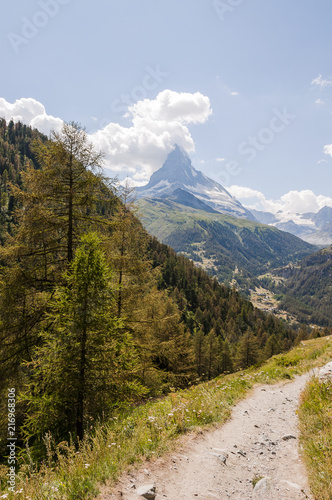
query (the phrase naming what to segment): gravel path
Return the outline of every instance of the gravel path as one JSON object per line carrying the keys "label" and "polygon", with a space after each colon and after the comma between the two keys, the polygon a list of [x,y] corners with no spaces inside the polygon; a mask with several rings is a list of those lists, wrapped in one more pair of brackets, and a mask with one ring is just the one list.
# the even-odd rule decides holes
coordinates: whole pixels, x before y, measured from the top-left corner
{"label": "gravel path", "polygon": [[[112,493],[105,491],[98,500],[138,500],[143,497],[138,494],[141,486],[154,484],[156,489],[156,500],[166,499],[171,500],[203,500],[218,499],[247,500],[312,499],[308,486],[304,467],[299,458],[297,420],[296,412],[300,394],[309,375],[304,375],[291,382],[273,385],[260,386],[254,389],[251,394],[234,408],[231,419],[223,426],[214,430],[207,431],[200,435],[190,435],[183,438],[176,452],[163,457],[145,465],[142,469],[123,476]],[[254,492],[252,482],[255,477],[264,479],[258,483]]]}

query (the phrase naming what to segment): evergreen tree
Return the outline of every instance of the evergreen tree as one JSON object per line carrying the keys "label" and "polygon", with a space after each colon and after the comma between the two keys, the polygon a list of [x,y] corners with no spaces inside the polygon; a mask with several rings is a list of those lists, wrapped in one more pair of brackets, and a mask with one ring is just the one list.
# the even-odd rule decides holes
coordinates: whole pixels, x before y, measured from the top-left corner
{"label": "evergreen tree", "polygon": [[102,224],[98,212],[98,205],[105,194],[104,180],[99,170],[101,156],[88,141],[86,133],[76,124],[65,124],[60,133],[53,133],[50,141],[37,140],[35,144],[35,153],[40,168],[36,169],[30,164],[22,174],[23,186],[11,184],[11,192],[19,205],[15,212],[16,229],[13,235],[7,237],[6,243],[0,251],[1,264],[0,299],[1,322],[0,327],[0,377],[6,385],[8,374],[14,376],[22,359],[29,360],[33,348],[39,341],[38,334],[55,287],[71,261],[80,236],[92,225],[96,228]]}
{"label": "evergreen tree", "polygon": [[159,390],[167,392],[170,386],[178,388],[186,386],[193,378],[195,371],[194,355],[190,333],[182,321],[177,305],[168,297],[166,292],[153,289],[142,298],[140,310],[136,310],[136,316],[129,322],[140,353],[144,356],[145,373],[144,383],[153,389],[159,386]]}
{"label": "evergreen tree", "polygon": [[238,346],[237,355],[237,363],[238,367],[242,369],[247,368],[253,365],[258,361],[259,355],[259,349],[258,342],[251,329],[249,327],[241,339]]}
{"label": "evergreen tree", "polygon": [[[22,235],[20,239],[22,244],[26,243],[31,252],[35,250],[56,256],[57,262],[64,262],[65,266],[73,259],[75,246],[81,234],[86,231],[89,222],[96,224],[97,220],[96,206],[102,193],[102,182],[105,181],[101,173],[102,154],[96,151],[89,141],[86,133],[78,124],[72,123],[63,125],[61,132],[52,132],[51,140],[45,143],[40,140],[35,142],[34,150],[41,168],[37,170],[30,167],[22,175],[25,189],[13,191],[21,201],[22,209],[19,215]],[[40,240],[43,250],[38,246]]]}
{"label": "evergreen tree", "polygon": [[123,317],[130,318],[135,314],[138,304],[142,299],[142,295],[150,291],[155,281],[155,277],[156,273],[151,273],[151,265],[147,258],[147,234],[138,220],[135,216],[137,212],[132,195],[132,190],[126,186],[117,190],[117,195],[118,199],[110,220],[111,230],[111,236],[108,240],[107,251],[108,249],[108,258],[111,263],[117,290],[117,313],[118,317]]}
{"label": "evergreen tree", "polygon": [[138,363],[132,340],[129,334],[123,331],[121,320],[113,316],[112,310],[113,292],[110,285],[111,281],[110,271],[106,264],[104,254],[100,247],[101,241],[96,235],[90,234],[83,237],[69,271],[65,276],[65,285],[57,288],[50,317],[53,326],[52,331],[42,331],[43,345],[35,351],[32,361],[28,365],[32,372],[32,376],[26,396],[29,405],[27,421],[24,428],[27,437],[40,437],[50,430],[56,439],[69,438],[69,431],[81,440],[90,418],[95,419],[103,415],[108,416],[113,408],[125,401],[144,394],[144,389],[137,381]]}
{"label": "evergreen tree", "polygon": [[193,339],[194,350],[195,354],[196,366],[196,370],[200,378],[204,375],[206,367],[206,340],[204,332],[202,328],[198,328],[200,329],[195,329]]}
{"label": "evergreen tree", "polygon": [[232,373],[234,370],[234,364],[233,359],[228,341],[227,340],[223,341],[220,339],[219,341],[220,343],[219,369],[219,373]]}
{"label": "evergreen tree", "polygon": [[207,375],[208,381],[218,375],[218,361],[219,349],[220,345],[216,333],[212,328],[206,337],[206,365]]}
{"label": "evergreen tree", "polygon": [[264,353],[266,358],[268,359],[273,356],[279,353],[280,351],[280,345],[278,340],[275,334],[272,334],[267,340],[265,347]]}

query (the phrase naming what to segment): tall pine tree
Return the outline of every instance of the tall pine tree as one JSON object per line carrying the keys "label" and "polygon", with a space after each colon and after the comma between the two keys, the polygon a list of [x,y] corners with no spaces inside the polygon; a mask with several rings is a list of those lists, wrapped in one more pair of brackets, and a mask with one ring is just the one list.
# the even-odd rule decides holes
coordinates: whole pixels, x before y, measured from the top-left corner
{"label": "tall pine tree", "polygon": [[50,430],[56,440],[69,438],[69,432],[81,440],[90,418],[108,417],[113,408],[125,401],[142,396],[145,391],[137,379],[138,367],[138,358],[130,335],[124,331],[121,320],[114,316],[112,303],[115,299],[111,284],[111,273],[106,263],[104,253],[101,249],[101,241],[94,233],[84,236],[69,270],[65,275],[65,284],[56,289],[51,312],[49,318],[53,325],[52,330],[42,332],[43,345],[35,350],[32,361],[27,364],[33,374],[25,398],[28,403],[28,416],[25,426],[26,437],[38,437],[40,443],[42,435]]}

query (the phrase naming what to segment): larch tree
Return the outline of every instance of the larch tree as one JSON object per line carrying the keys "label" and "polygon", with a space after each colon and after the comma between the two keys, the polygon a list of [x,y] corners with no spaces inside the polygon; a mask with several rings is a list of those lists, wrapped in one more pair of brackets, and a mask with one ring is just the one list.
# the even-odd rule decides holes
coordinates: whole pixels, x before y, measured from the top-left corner
{"label": "larch tree", "polygon": [[158,291],[155,284],[148,293],[141,296],[140,306],[128,323],[130,327],[139,350],[142,369],[142,380],[150,389],[153,394],[154,390],[166,392],[170,387],[183,388],[195,377],[195,366],[193,348],[190,333],[182,321],[179,309],[165,291]]}
{"label": "larch tree", "polygon": [[206,343],[206,338],[204,332],[202,328],[197,328],[194,330],[193,341],[194,351],[195,355],[196,369],[198,376],[201,377],[204,375],[206,367],[206,358],[207,354]]}
{"label": "larch tree", "polygon": [[219,373],[232,373],[234,370],[234,364],[232,355],[229,344],[227,340],[223,341],[222,339],[219,339],[220,346],[219,365]]}
{"label": "larch tree", "polygon": [[140,307],[139,298],[151,290],[152,282],[154,283],[156,273],[152,272],[151,265],[147,257],[147,244],[148,240],[146,232],[136,217],[137,211],[132,194],[132,189],[127,186],[117,188],[117,203],[110,222],[111,232],[111,236],[108,240],[107,250],[108,250],[107,256],[111,263],[117,290],[117,313],[118,317],[125,317],[129,319],[135,314],[135,310]]}
{"label": "larch tree", "polygon": [[101,240],[94,234],[88,234],[83,237],[68,271],[65,275],[65,284],[56,289],[51,312],[49,317],[53,324],[52,330],[42,332],[43,345],[36,349],[29,366],[32,375],[25,398],[28,403],[28,417],[24,427],[27,437],[37,437],[40,444],[42,435],[50,430],[56,439],[68,439],[70,432],[81,441],[90,418],[96,419],[109,416],[113,409],[124,401],[132,400],[143,395],[145,390],[138,380],[138,358],[130,334],[124,331],[121,320],[114,315],[112,302],[116,300],[111,285],[111,273],[106,263],[104,252],[101,248]]}
{"label": "larch tree", "polygon": [[239,342],[237,353],[237,363],[238,367],[242,369],[247,368],[253,365],[258,362],[259,356],[259,347],[257,339],[250,328],[249,326],[247,330],[244,334]]}
{"label": "larch tree", "polygon": [[16,200],[17,208],[15,212],[16,228],[12,236],[8,236],[4,246],[0,250],[1,275],[0,280],[0,309],[1,313],[0,334],[0,374],[5,383],[8,374],[15,374],[22,359],[30,359],[31,350],[38,342],[38,332],[46,317],[45,313],[57,283],[72,260],[80,235],[87,231],[93,225],[95,229],[105,223],[98,214],[98,204],[111,202],[112,195],[100,170],[102,155],[94,149],[85,132],[78,124],[64,124],[60,132],[53,132],[49,142],[36,141],[34,148],[41,169],[36,169],[28,165],[26,171],[22,172],[22,187],[11,185],[11,192]]}
{"label": "larch tree", "polygon": [[206,338],[206,365],[207,375],[208,381],[218,375],[218,360],[220,352],[219,349],[219,343],[218,338],[214,329],[211,329]]}

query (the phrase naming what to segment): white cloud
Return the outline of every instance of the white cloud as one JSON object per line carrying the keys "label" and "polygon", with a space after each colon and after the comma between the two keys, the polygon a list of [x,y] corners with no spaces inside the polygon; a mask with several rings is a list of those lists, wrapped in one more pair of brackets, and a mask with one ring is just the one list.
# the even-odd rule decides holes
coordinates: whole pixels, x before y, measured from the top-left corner
{"label": "white cloud", "polygon": [[[316,196],[311,190],[305,190],[301,191],[291,191],[284,195],[280,198],[283,205],[283,211],[294,213],[316,212],[326,204],[324,201],[321,205],[320,203],[320,199],[325,197],[320,196]],[[326,202],[328,199],[326,197]],[[331,201],[332,204],[332,198]]]}
{"label": "white cloud", "polygon": [[324,148],[324,153],[327,155],[332,157],[332,144],[328,145],[327,144]]}
{"label": "white cloud", "polygon": [[251,188],[242,186],[233,185],[229,187],[227,187],[227,189],[231,194],[237,198],[246,199],[255,198],[255,197],[259,199],[265,199],[264,195],[259,191]]}
{"label": "white cloud", "polygon": [[317,212],[325,206],[332,207],[332,198],[322,195],[316,195],[312,190],[290,191],[276,200],[267,199],[264,194],[257,190],[246,187],[233,185],[227,188],[230,193],[244,203],[249,208],[271,212],[275,214],[279,212],[278,217],[281,220],[288,220],[292,217],[294,220],[294,215],[300,213],[300,214],[308,212]]}
{"label": "white cloud", "polygon": [[[117,173],[128,174],[138,184],[144,184],[155,170],[159,169],[176,142],[189,152],[194,152],[195,145],[187,125],[202,123],[206,121],[212,112],[209,98],[198,92],[194,93],[181,93],[168,90],[163,90],[154,100],[144,99],[129,107],[127,115],[132,121],[132,125],[127,128],[116,123],[108,123],[101,130],[89,135],[96,147],[104,151],[105,155],[105,164],[109,175],[113,176]],[[0,116],[8,120],[20,121],[35,128],[48,135],[51,129],[59,130],[64,122],[60,119],[47,114],[44,106],[33,98],[22,98],[12,104],[0,97]]]}
{"label": "white cloud", "polygon": [[320,87],[323,88],[332,85],[332,80],[325,79],[321,76],[323,75],[319,75],[318,77],[312,80],[311,85]]}
{"label": "white cloud", "polygon": [[198,92],[193,94],[189,93],[180,93],[169,90],[164,90],[153,100],[145,99],[136,103],[128,108],[128,112],[126,116],[132,116],[134,120],[138,118],[144,118],[148,117],[152,120],[173,122],[174,121],[187,124],[192,123],[204,123],[212,113],[209,98]]}
{"label": "white cloud", "polygon": [[280,202],[272,200],[267,200],[264,195],[264,194],[257,190],[247,187],[232,185],[226,189],[236,198],[243,202],[247,206],[254,209],[272,212],[272,213],[276,213],[281,207]]}
{"label": "white cloud", "polygon": [[231,91],[230,95],[233,96],[238,96],[239,94],[239,93],[235,91]]}
{"label": "white cloud", "polygon": [[320,98],[318,98],[315,102],[317,105],[322,106],[326,104],[326,102]]}
{"label": "white cloud", "polygon": [[216,161],[219,162],[224,162],[227,160],[225,158],[219,157],[221,158],[216,158]]}
{"label": "white cloud", "polygon": [[179,93],[169,90],[165,90],[157,95],[155,100],[144,99],[129,107],[127,115],[132,121],[132,126],[124,127],[115,123],[111,123],[91,136],[94,144],[105,152],[107,167],[114,172],[127,172],[134,181],[142,182],[147,181],[154,171],[160,168],[167,155],[172,149],[174,144],[177,143],[189,152],[195,150],[194,142],[187,126],[188,124],[204,123],[212,113],[209,98],[197,92],[193,94],[187,93]]}
{"label": "white cloud", "polygon": [[45,108],[41,103],[32,98],[22,98],[17,100],[12,104],[8,102],[3,98],[0,98],[0,116],[5,118],[7,122],[12,119],[15,122],[21,121],[25,124],[36,128],[40,131],[46,134],[50,133],[51,129],[59,130],[64,122],[60,118],[56,118],[50,115],[47,115]]}

